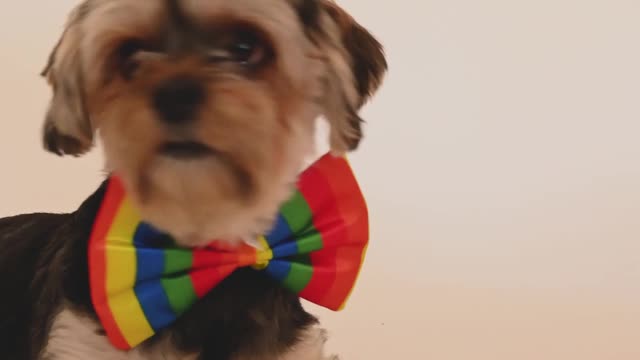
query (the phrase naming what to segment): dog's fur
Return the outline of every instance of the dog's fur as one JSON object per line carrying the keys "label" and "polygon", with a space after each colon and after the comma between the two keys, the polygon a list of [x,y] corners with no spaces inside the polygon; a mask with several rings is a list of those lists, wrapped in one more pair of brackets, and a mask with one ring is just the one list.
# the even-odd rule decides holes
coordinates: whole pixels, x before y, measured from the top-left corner
{"label": "dog's fur", "polygon": [[[377,89],[387,66],[380,44],[336,4],[328,0],[85,0],[72,12],[66,28],[43,73],[54,90],[43,132],[45,149],[57,154],[79,156],[90,150],[98,137],[104,147],[107,173],[118,173],[144,219],[170,234],[183,246],[200,246],[215,238],[234,244],[268,230],[280,204],[289,196],[297,175],[313,152],[315,120],[324,115],[331,127],[329,143],[332,151],[338,155],[356,149],[363,135],[358,110]],[[87,271],[87,241],[104,191],[104,183],[73,214],[28,214],[0,220],[0,358],[8,360],[108,360],[185,359],[220,360],[328,360],[322,349],[326,337],[314,317],[303,309],[299,299],[257,271],[237,271],[171,326],[131,352],[119,352],[110,346],[95,316],[89,295]]]}

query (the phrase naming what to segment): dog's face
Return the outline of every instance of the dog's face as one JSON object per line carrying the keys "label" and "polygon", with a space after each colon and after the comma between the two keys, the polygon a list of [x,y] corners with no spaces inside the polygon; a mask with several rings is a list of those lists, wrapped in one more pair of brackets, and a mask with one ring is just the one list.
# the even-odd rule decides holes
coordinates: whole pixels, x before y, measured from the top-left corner
{"label": "dog's face", "polygon": [[46,149],[58,154],[81,155],[91,148],[97,134],[104,148],[108,171],[119,175],[145,219],[173,235],[184,245],[198,246],[215,239],[233,241],[267,230],[279,206],[289,195],[298,173],[313,149],[315,120],[320,116],[325,116],[331,126],[330,145],[335,153],[341,154],[356,149],[362,135],[358,110],[377,88],[386,69],[386,63],[380,44],[338,6],[327,0],[87,0],[75,9],[44,73],[53,89],[53,96],[44,126],[44,141]]}

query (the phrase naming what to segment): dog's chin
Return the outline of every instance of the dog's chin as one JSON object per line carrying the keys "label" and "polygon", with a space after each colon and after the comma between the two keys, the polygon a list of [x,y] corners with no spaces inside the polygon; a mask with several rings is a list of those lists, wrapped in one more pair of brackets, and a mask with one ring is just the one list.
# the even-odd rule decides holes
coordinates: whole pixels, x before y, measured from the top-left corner
{"label": "dog's chin", "polygon": [[144,220],[160,230],[171,235],[181,247],[203,247],[214,241],[222,241],[228,244],[236,244],[250,239],[269,230],[280,205],[290,193],[291,187],[284,185],[291,182],[283,180],[277,181],[273,176],[258,176],[260,171],[245,169],[212,148],[198,143],[167,143],[161,147],[152,161],[141,174],[123,174],[125,185],[141,215]]}

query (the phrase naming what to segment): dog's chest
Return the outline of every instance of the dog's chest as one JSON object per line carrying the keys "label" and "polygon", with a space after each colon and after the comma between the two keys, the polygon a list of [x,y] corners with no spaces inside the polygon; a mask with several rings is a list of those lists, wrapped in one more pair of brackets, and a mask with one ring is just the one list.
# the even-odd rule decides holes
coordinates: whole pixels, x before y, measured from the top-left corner
{"label": "dog's chest", "polygon": [[43,354],[43,360],[195,360],[198,355],[179,354],[162,344],[158,344],[155,349],[150,349],[146,351],[135,351],[125,352],[115,349],[104,335],[99,332],[100,326],[90,319],[79,316],[66,309],[58,315],[54,321],[47,346]]}

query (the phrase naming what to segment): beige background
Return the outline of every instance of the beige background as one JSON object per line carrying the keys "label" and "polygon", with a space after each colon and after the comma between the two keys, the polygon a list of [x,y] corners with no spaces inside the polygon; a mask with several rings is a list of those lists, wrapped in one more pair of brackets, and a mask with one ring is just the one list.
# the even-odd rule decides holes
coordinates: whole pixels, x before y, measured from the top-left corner
{"label": "beige background", "polygon": [[[372,246],[361,284],[345,314],[320,312],[333,334],[331,345],[349,360],[385,359],[482,360],[640,360],[640,107],[640,3],[636,0],[408,0],[384,1],[342,0],[342,4],[380,37],[387,47],[392,70],[377,100],[365,109],[368,141],[352,159],[370,201],[372,220]],[[0,190],[0,216],[35,210],[71,211],[97,184],[101,176],[99,151],[79,160],[59,159],[40,151],[39,128],[49,92],[37,75],[60,30],[63,17],[74,1],[3,1],[0,5],[0,100],[0,161],[3,165]]]}

